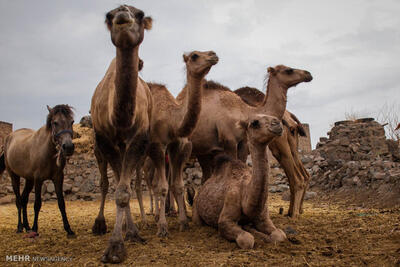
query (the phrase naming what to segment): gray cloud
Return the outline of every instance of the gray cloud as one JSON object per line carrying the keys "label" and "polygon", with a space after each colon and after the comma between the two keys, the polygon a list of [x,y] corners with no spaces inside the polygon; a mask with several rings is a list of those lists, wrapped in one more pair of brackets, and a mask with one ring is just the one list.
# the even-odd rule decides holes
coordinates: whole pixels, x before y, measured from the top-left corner
{"label": "gray cloud", "polygon": [[[400,45],[400,18],[400,4],[396,1],[282,1],[213,1],[209,0],[195,1],[126,1],[154,18],[153,30],[147,32],[139,52],[146,65],[140,75],[146,80],[165,83],[175,96],[185,83],[185,74],[182,59],[183,52],[194,50],[215,50],[221,60],[209,73],[208,78],[216,80],[234,89],[247,85],[262,88],[267,65],[283,64],[311,71],[315,79],[311,82],[289,90],[288,106],[302,121],[310,123],[313,144],[326,133],[333,122],[344,118],[344,113],[354,109],[372,115],[386,102],[400,99],[400,89],[396,81],[400,74],[400,64],[398,60]],[[115,54],[115,49],[104,24],[104,16],[106,12],[119,5],[121,1],[33,1],[0,1],[0,82],[0,120],[13,122],[16,128],[26,127],[37,128],[44,124],[47,104],[69,103],[76,108],[76,120],[88,112],[93,92]]]}

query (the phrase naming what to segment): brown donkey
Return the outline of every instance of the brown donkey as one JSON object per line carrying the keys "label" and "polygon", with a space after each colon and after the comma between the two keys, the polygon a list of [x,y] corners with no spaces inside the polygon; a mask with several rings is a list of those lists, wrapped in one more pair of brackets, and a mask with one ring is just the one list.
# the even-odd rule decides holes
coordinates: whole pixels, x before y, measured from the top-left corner
{"label": "brown donkey", "polygon": [[[72,142],[73,132],[72,128],[73,122],[73,113],[70,106],[66,105],[58,105],[53,108],[47,107],[49,111],[46,124],[37,131],[25,128],[12,132],[6,139],[3,152],[0,156],[0,174],[6,169],[11,178],[14,192],[16,196],[16,204],[18,211],[18,223],[17,232],[21,233],[24,227],[26,231],[30,231],[27,215],[27,205],[30,193],[35,185],[35,201],[34,206],[35,216],[32,231],[37,233],[38,229],[38,217],[41,206],[41,189],[44,180],[52,180],[55,186],[55,191],[57,196],[59,208],[62,216],[64,228],[69,238],[75,235],[71,229],[68,221],[65,209],[65,204],[63,196],[63,181],[64,177],[63,170],[66,163],[66,158],[72,155],[74,151],[74,146]],[[21,196],[20,192],[20,177],[25,178],[26,182]],[[22,211],[22,223],[21,220],[21,209]]]}

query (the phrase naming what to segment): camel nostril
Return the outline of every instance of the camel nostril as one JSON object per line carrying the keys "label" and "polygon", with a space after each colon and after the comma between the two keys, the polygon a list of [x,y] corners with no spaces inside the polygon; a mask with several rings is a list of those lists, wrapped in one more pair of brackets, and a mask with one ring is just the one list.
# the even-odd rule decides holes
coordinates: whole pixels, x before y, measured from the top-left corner
{"label": "camel nostril", "polygon": [[119,25],[129,23],[131,19],[128,13],[126,12],[119,12],[114,19],[114,23]]}

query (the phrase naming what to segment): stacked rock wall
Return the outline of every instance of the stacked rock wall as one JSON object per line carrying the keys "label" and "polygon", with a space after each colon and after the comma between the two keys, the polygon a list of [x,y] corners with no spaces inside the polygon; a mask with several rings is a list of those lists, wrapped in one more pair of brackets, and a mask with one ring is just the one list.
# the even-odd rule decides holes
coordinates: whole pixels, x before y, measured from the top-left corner
{"label": "stacked rock wall", "polygon": [[[6,136],[12,132],[12,125],[13,124],[1,121],[0,122],[0,147],[4,144],[5,138]],[[1,152],[1,148],[0,150]]]}

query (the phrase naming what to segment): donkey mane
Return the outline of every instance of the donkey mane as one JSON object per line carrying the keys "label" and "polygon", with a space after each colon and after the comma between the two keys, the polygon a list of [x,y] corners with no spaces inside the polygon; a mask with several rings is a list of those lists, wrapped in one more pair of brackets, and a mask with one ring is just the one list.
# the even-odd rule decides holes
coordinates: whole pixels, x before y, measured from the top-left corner
{"label": "donkey mane", "polygon": [[46,126],[46,127],[49,131],[51,128],[51,124],[53,117],[54,116],[59,113],[61,113],[69,119],[72,120],[74,115],[73,111],[71,106],[63,104],[59,105],[57,105],[52,108],[47,117]]}

